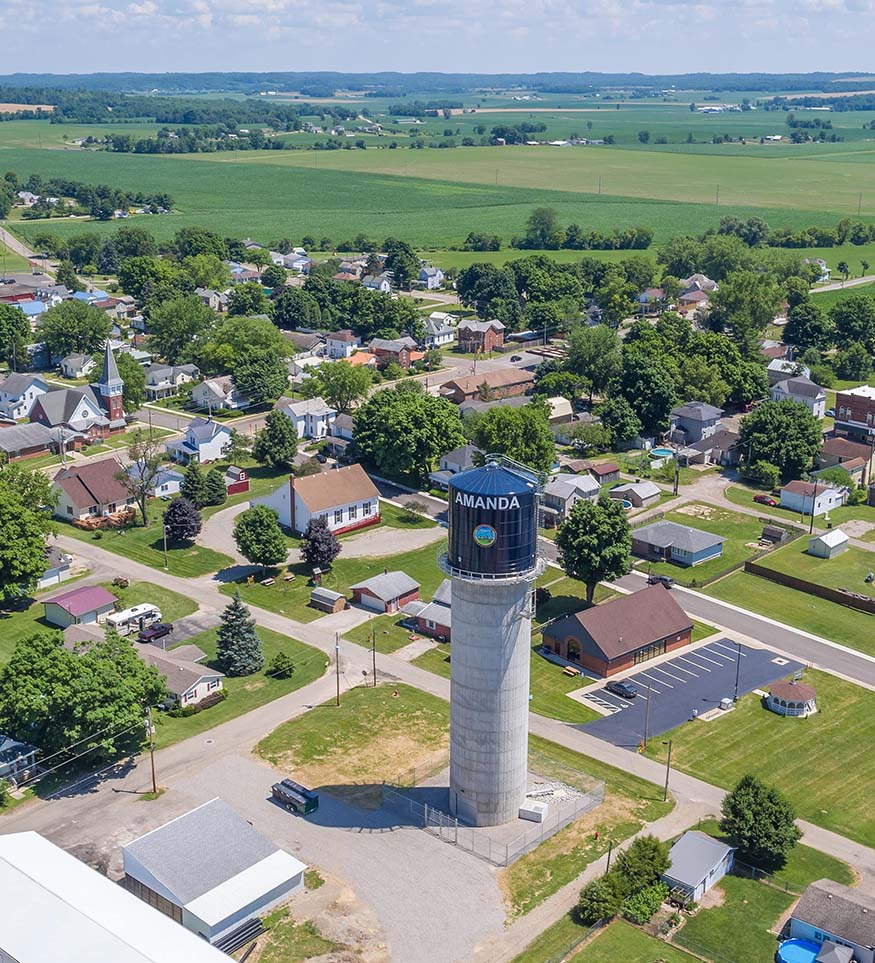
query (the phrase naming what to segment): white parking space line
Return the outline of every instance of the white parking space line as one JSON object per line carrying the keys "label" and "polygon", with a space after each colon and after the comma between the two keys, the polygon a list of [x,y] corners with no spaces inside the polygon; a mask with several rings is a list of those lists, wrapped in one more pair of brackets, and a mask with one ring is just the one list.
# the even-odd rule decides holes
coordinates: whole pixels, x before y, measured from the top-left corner
{"label": "white parking space line", "polygon": [[713,646],[725,649],[730,652],[734,654],[740,654],[742,658],[747,657],[747,653],[735,648],[730,648],[724,644],[720,642],[715,642],[710,644],[707,648],[709,649]]}
{"label": "white parking space line", "polygon": [[683,672],[696,678],[699,678],[698,674],[678,664],[678,660],[674,660],[667,664],[670,664],[674,670],[678,671]]}
{"label": "white parking space line", "polygon": [[682,677],[674,675],[661,666],[658,666],[649,671],[658,672],[669,677],[682,684],[687,684],[689,680],[685,679]]}
{"label": "white parking space line", "polygon": [[722,668],[724,667],[724,663],[709,659],[701,650],[695,653],[696,656],[712,664]]}
{"label": "white parking space line", "polygon": [[[659,683],[660,685],[664,685],[668,688],[674,688],[673,686],[661,679],[652,677],[647,672],[643,672],[639,674],[653,681]],[[660,691],[652,686],[651,686],[652,691],[659,695]]]}
{"label": "white parking space line", "polygon": [[710,673],[712,670],[705,667],[696,662],[693,662],[690,658],[681,656],[680,659],[690,664],[695,666],[696,668],[704,671]]}
{"label": "white parking space line", "polygon": [[727,662],[731,663],[736,661],[734,655],[727,655],[721,652],[713,651],[708,647],[701,649],[702,653],[706,652],[710,655],[716,658],[724,660]]}

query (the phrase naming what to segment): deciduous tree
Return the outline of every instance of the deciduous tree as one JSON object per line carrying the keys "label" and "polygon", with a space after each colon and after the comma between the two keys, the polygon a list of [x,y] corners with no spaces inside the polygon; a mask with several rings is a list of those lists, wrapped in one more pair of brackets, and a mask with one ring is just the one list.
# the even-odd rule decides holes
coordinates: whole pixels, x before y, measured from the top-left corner
{"label": "deciduous tree", "polygon": [[301,542],[301,559],[312,568],[329,569],[341,550],[341,544],[337,538],[330,529],[326,518],[319,516],[310,519]]}
{"label": "deciduous tree", "polygon": [[200,533],[202,526],[202,520],[197,506],[184,496],[179,496],[171,501],[164,513],[163,522],[168,538],[173,541],[189,541],[193,539]]}
{"label": "deciduous tree", "polygon": [[780,866],[803,835],[795,824],[795,812],[786,798],[776,789],[765,784],[753,775],[745,775],[724,798],[721,808],[722,816],[719,828],[739,846],[743,854],[756,863]]}
{"label": "deciduous tree", "polygon": [[502,406],[493,408],[474,420],[471,425],[472,441],[482,452],[503,454],[536,471],[548,472],[555,460],[555,440],[549,426],[547,405],[540,403],[533,403],[520,408],[513,408]]}
{"label": "deciduous tree", "polygon": [[822,444],[822,432],[820,423],[806,406],[790,400],[765,402],[741,420],[739,446],[743,458],[749,463],[760,461],[770,462],[778,467],[784,480],[798,479],[805,471],[809,470]]}
{"label": "deciduous tree", "polygon": [[288,546],[284,535],[280,527],[277,512],[265,505],[254,505],[236,517],[233,532],[234,538],[239,550],[247,560],[264,568],[284,562],[288,554]]}
{"label": "deciduous tree", "polygon": [[267,414],[264,428],[257,433],[253,447],[253,456],[259,463],[274,467],[285,464],[289,466],[297,453],[298,437],[294,422],[283,411],[273,410]]}
{"label": "deciduous tree", "polygon": [[621,501],[602,494],[596,502],[583,499],[576,502],[557,533],[556,544],[560,554],[560,563],[567,575],[583,582],[586,586],[587,603],[592,604],[596,587],[601,580],[610,581],[627,573],[630,565],[631,533],[629,522]]}
{"label": "deciduous tree", "polygon": [[41,317],[37,331],[38,338],[45,343],[52,356],[64,356],[73,352],[89,354],[95,352],[109,335],[110,329],[110,319],[105,313],[94,307],[78,300],[68,300],[48,309]]}
{"label": "deciduous tree", "polygon": [[49,477],[38,471],[28,469],[19,464],[0,465],[0,604],[33,590],[37,581],[46,571],[46,543],[48,535],[56,531],[50,512],[55,500]]}
{"label": "deciduous tree", "polygon": [[170,364],[192,363],[198,357],[200,348],[207,339],[217,321],[217,314],[196,296],[192,295],[174,299],[152,309],[149,320],[150,329],[149,340],[150,347]]}
{"label": "deciduous tree", "polygon": [[255,405],[277,400],[288,385],[289,377],[288,366],[283,356],[269,348],[253,347],[240,352],[234,372],[235,387]]}
{"label": "deciduous tree", "polygon": [[127,454],[129,464],[126,469],[119,472],[116,476],[136,501],[141,513],[143,527],[147,526],[149,522],[147,508],[155,482],[162,469],[162,451],[158,444],[150,439],[148,433],[142,429],[138,429],[133,433]]}
{"label": "deciduous tree", "polygon": [[358,403],[365,399],[372,384],[372,375],[365,366],[355,366],[343,360],[320,365],[314,370],[313,374],[304,381],[304,392],[309,397],[321,396],[332,407],[341,412],[348,412]]}

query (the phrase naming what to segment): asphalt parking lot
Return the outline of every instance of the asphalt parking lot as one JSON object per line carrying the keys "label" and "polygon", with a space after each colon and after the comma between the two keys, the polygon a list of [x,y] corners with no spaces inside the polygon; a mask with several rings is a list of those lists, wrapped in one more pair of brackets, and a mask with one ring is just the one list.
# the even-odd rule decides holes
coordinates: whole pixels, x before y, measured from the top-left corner
{"label": "asphalt parking lot", "polygon": [[671,659],[656,665],[645,662],[639,671],[628,678],[640,691],[634,700],[626,700],[599,687],[587,696],[611,714],[579,727],[616,746],[635,748],[643,741],[646,721],[649,739],[659,735],[690,719],[695,711],[701,714],[718,706],[721,699],[734,696],[737,669],[739,696],[763,687],[802,668],[802,664],[766,648],[753,648],[724,638],[695,649],[681,650]]}

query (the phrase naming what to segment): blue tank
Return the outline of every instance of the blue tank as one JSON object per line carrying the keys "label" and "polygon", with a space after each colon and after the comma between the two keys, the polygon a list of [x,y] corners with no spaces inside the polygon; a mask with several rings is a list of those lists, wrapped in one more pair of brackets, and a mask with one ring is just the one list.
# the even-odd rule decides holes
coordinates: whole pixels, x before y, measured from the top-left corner
{"label": "blue tank", "polygon": [[534,569],[537,559],[538,485],[534,479],[499,462],[489,462],[483,466],[457,474],[450,480],[448,497],[449,505],[448,560],[451,567],[463,572],[490,577],[519,574]]}

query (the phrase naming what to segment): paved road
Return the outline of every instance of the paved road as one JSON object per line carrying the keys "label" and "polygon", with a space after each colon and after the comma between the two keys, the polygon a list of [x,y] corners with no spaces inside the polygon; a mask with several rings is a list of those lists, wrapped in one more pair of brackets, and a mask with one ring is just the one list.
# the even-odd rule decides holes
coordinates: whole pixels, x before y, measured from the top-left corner
{"label": "paved road", "polygon": [[850,278],[846,281],[832,282],[822,286],[812,289],[811,293],[815,295],[820,292],[834,291],[869,283],[875,281],[875,275],[866,275],[858,278]]}
{"label": "paved road", "polygon": [[0,225],[0,241],[12,252],[26,258],[37,258],[37,254],[23,242],[5,228]]}

